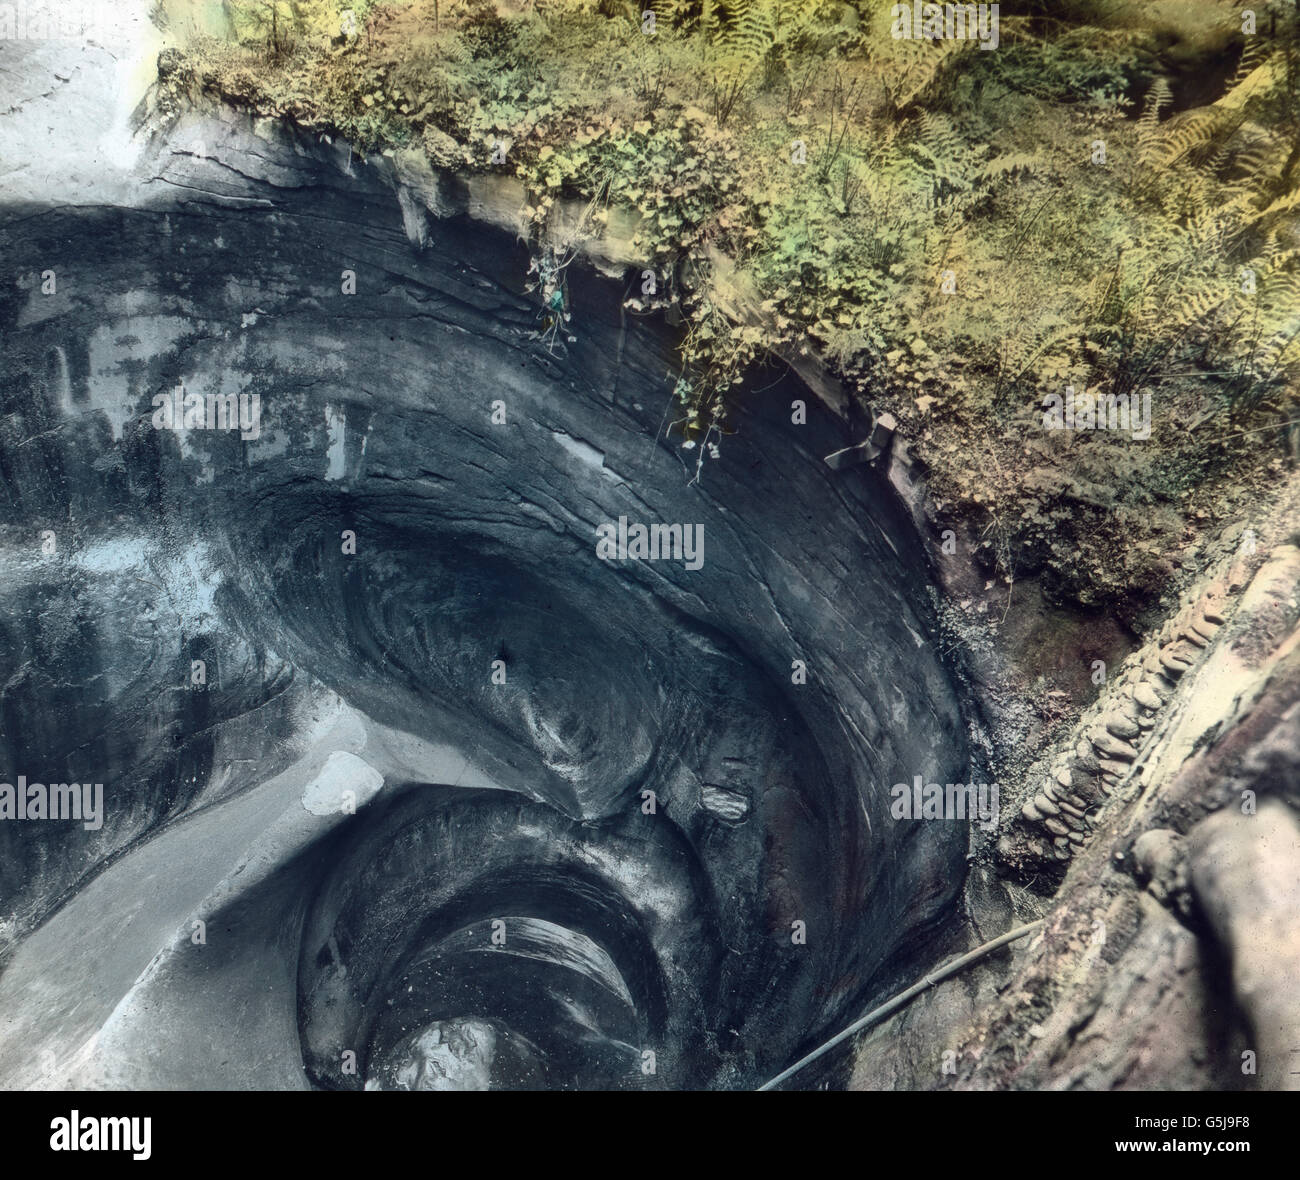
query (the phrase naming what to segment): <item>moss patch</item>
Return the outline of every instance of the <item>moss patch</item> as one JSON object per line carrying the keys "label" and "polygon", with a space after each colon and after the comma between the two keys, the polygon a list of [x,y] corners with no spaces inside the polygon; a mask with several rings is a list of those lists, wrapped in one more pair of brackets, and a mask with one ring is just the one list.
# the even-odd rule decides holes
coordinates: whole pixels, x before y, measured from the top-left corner
{"label": "moss patch", "polygon": [[[646,274],[631,286],[630,313],[682,316],[679,442],[724,459],[728,405],[761,357],[815,355],[864,403],[894,413],[943,510],[973,529],[989,572],[1008,581],[1036,574],[1061,601],[1136,608],[1161,590],[1206,526],[1221,523],[1268,489],[1300,368],[1300,37],[1294,5],[1259,4],[1254,34],[1227,0],[1182,18],[1157,3],[1002,4],[997,49],[985,52],[976,41],[895,39],[890,4],[741,0],[725,3],[490,3],[233,0],[230,38],[194,44],[167,72],[175,101],[197,88],[373,152],[421,146],[438,166],[515,174],[527,184],[527,213],[539,232],[561,197],[587,200],[591,234],[615,206],[637,211]],[[1151,395],[1151,431],[1046,429],[1044,398],[1070,391],[1077,405]],[[564,321],[563,262],[541,256],[535,279],[539,302],[555,308],[550,345],[582,327]],[[735,319],[710,254],[735,261],[727,282],[753,291],[759,318]]]}

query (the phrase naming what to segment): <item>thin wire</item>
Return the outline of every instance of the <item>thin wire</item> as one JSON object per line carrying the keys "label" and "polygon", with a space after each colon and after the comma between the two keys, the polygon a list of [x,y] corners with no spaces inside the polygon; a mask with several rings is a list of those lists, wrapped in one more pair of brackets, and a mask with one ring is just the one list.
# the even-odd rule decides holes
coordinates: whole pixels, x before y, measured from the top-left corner
{"label": "thin wire", "polygon": [[759,1092],[771,1090],[842,1042],[905,1005],[923,991],[1000,947],[1024,937],[1042,928],[1047,920],[1041,919],[1010,931],[968,952],[923,978],[915,984],[874,1009],[774,1078],[758,1088]]}

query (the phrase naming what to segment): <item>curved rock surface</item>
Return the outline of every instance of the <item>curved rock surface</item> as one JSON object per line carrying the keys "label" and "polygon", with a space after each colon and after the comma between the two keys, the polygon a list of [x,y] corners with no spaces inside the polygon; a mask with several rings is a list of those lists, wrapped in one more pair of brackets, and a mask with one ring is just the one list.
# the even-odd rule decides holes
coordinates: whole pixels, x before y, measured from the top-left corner
{"label": "curved rock surface", "polygon": [[[761,373],[740,398],[720,459],[703,463],[665,438],[674,348],[667,328],[621,314],[621,285],[575,263],[570,278],[572,340],[539,344],[524,243],[462,215],[438,219],[395,199],[395,168],[227,115],[191,114],[158,136],[110,200],[25,200],[2,208],[0,492],[5,497],[0,778],[104,784],[102,825],[32,820],[0,823],[0,910],[6,922],[0,995],[0,1082],[138,1087],[748,1086],[762,1081],[880,992],[948,915],[963,882],[968,826],[891,820],[888,789],[897,781],[967,779],[969,758],[959,700],[931,640],[925,559],[905,511],[874,468],[830,469],[821,458],[856,441],[793,377]],[[621,521],[700,529],[703,560],[601,560],[597,529]],[[205,416],[168,427],[153,399],[180,393]],[[221,429],[218,415],[244,407],[243,429]],[[792,400],[809,401],[808,424],[792,424]]]}

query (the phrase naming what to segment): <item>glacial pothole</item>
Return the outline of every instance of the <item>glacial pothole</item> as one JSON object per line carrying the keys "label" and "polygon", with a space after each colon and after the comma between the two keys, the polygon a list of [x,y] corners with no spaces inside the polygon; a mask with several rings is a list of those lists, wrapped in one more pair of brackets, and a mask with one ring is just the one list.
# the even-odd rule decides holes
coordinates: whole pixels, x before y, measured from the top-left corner
{"label": "glacial pothole", "polygon": [[[322,149],[224,125],[203,130],[213,158],[189,160],[194,182],[144,208],[6,211],[0,234],[15,275],[57,269],[59,296],[20,283],[0,291],[0,486],[8,513],[0,654],[9,668],[0,737],[6,769],[105,783],[103,828],[0,824],[0,886],[12,928],[0,997],[17,1015],[0,1035],[6,1080],[35,1077],[31,1053],[9,1051],[34,1037],[87,1077],[135,1087],[303,1085],[337,1088],[746,1086],[776,1072],[897,976],[951,911],[962,884],[968,829],[890,820],[891,783],[965,778],[966,722],[930,635],[927,563],[908,517],[879,472],[824,464],[852,435],[794,376],[763,374],[736,404],[733,434],[698,482],[659,426],[672,389],[673,339],[663,324],[621,318],[616,284],[575,266],[569,287],[576,340],[552,357],[535,341],[521,244],[464,218],[431,224],[427,248],[414,250],[380,169],[337,170]],[[180,385],[199,394],[260,396],[259,434],[156,427],[153,400]],[[597,554],[598,529],[621,522],[701,530],[704,563]],[[276,160],[293,167],[294,186],[264,182]],[[341,270],[356,272],[357,295],[340,294]],[[80,1052],[93,1035],[112,1060]]]}

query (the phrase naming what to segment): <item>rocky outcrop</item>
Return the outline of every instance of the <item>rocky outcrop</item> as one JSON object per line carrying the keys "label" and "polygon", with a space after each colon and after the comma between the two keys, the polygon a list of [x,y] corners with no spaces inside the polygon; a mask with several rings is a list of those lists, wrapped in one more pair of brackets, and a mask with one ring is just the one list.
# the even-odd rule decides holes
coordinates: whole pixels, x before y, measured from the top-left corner
{"label": "rocky outcrop", "polygon": [[[762,1082],[918,975],[935,986],[797,1083],[909,1088],[1287,1087],[1298,1022],[1284,982],[1293,972],[1300,559],[1282,527],[1212,575],[1150,647],[1125,665],[1064,746],[1048,755],[997,848],[962,824],[891,818],[892,783],[977,778],[970,706],[935,642],[923,488],[888,419],[863,417],[807,359],[756,376],[737,400],[719,458],[684,449],[670,429],[676,341],[670,326],[621,311],[633,226],[616,218],[566,272],[566,330],[549,332],[527,277],[535,252],[576,236],[577,211],[557,202],[544,244],[532,242],[512,183],[433,169],[421,153],[374,157],[217,108],[136,111],[137,139],[123,141],[129,63],[94,56],[54,72],[49,46],[3,46],[0,63],[23,94],[6,113],[9,201],[0,212],[2,570],[0,781],[103,784],[102,815],[0,820],[0,1084],[10,1087],[353,1089],[743,1087]],[[1040,916],[1043,930],[948,977],[935,961]],[[684,552],[646,561],[625,547],[631,528],[677,528]],[[738,278],[732,313],[752,323]]]}
{"label": "rocky outcrop", "polygon": [[[1238,556],[1162,632],[1111,693],[1128,691],[1177,670],[1145,735],[1111,735],[1140,747],[1090,824],[1089,838],[1076,844],[1061,883],[1040,902],[1026,896],[1017,903],[1023,918],[1046,918],[1042,934],[936,989],[860,1041],[853,1082],[858,1087],[993,1089],[1293,1089],[1296,1006],[1283,974],[1293,970],[1297,905],[1295,831],[1296,783],[1300,781],[1300,628],[1300,552],[1282,539],[1294,532],[1294,506],[1269,530],[1278,542]],[[1159,659],[1191,629],[1209,641],[1207,623],[1217,631],[1199,659],[1178,670]],[[1015,854],[1021,820],[1004,841],[1002,855]],[[1113,706],[1105,699],[1096,712],[1107,716]],[[1037,860],[1041,872],[1057,862]]]}
{"label": "rocky outcrop", "polygon": [[[1300,1002],[1294,986],[1300,967],[1300,827],[1292,810],[1276,799],[1267,799],[1254,811],[1221,810],[1212,814],[1191,830],[1188,871],[1197,903],[1231,962],[1233,990],[1244,1011],[1258,1047],[1261,1087],[1272,1090],[1300,1089],[1296,1060],[1300,1055]],[[1168,859],[1178,860],[1172,850]]]}
{"label": "rocky outcrop", "polygon": [[1022,823],[1003,840],[1002,857],[1022,874],[1051,860],[1067,861],[1081,848],[1111,808],[1125,806],[1151,777],[1142,773],[1150,751],[1159,744],[1173,710],[1165,710],[1176,698],[1180,680],[1205,659],[1250,575],[1262,561],[1253,540],[1225,562],[1162,628],[1151,644],[1128,658],[1096,703],[1083,713],[1070,743],[1054,761],[1042,787],[1020,809]]}
{"label": "rocky outcrop", "polygon": [[[621,286],[579,263],[568,272],[569,331],[543,342],[524,242],[419,195],[397,164],[214,110],[178,118],[106,200],[71,209],[34,201],[3,210],[4,403],[0,482],[6,502],[4,774],[104,783],[103,824],[1,823],[0,890],[9,938],[0,989],[0,1067],[6,1085],[390,1087],[449,1075],[500,1085],[725,1086],[756,1084],[912,965],[961,893],[968,829],[890,820],[889,786],[912,776],[968,778],[965,721],[931,635],[925,553],[883,476],[870,467],[833,472],[822,458],[852,442],[849,426],[827,409],[793,423],[791,401],[814,399],[796,377],[759,374],[740,399],[720,457],[702,464],[664,429],[674,375],[671,329],[621,314]],[[703,536],[702,561],[600,552],[601,529],[659,524]]]}

